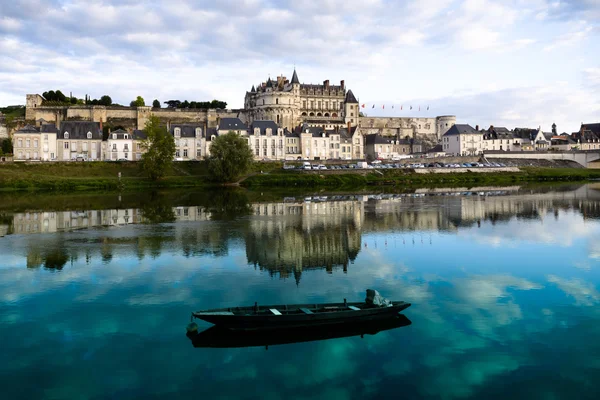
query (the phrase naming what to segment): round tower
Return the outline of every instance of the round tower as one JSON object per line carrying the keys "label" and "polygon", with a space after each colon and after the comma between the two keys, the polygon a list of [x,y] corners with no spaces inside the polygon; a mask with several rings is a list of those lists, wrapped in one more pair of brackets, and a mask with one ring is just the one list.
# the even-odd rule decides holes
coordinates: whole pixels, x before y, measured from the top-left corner
{"label": "round tower", "polygon": [[450,115],[445,116],[440,116],[436,117],[436,132],[438,140],[441,140],[442,136],[453,126],[456,124],[456,116]]}

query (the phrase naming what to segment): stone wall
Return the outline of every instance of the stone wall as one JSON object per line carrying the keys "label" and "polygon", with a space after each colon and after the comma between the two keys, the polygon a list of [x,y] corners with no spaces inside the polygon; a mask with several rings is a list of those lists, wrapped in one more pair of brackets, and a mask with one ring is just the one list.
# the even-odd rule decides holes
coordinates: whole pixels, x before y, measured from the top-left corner
{"label": "stone wall", "polygon": [[40,119],[58,124],[65,120],[84,120],[107,123],[112,126],[121,126],[131,129],[142,129],[150,116],[155,115],[165,123],[207,123],[208,128],[217,127],[220,118],[235,117],[239,118],[244,122],[248,122],[244,110],[226,110],[176,109],[163,109],[148,107],[121,107],[85,106],[45,107],[34,103],[35,95],[28,95],[28,106],[31,102],[32,107],[26,109],[26,117],[29,122],[36,123]]}

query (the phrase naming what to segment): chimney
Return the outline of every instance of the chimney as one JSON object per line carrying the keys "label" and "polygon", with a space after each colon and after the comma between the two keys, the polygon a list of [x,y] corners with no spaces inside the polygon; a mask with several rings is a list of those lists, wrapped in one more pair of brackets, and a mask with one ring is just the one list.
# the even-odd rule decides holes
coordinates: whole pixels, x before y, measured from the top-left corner
{"label": "chimney", "polygon": [[479,125],[476,125],[475,130],[478,131],[479,131]]}
{"label": "chimney", "polygon": [[103,123],[101,119],[99,122],[100,130],[103,134]]}
{"label": "chimney", "polygon": [[204,136],[205,138],[208,137],[207,132],[207,123],[208,122],[204,121],[204,126],[203,124],[204,132]]}
{"label": "chimney", "polygon": [[329,80],[325,80],[323,83],[323,84],[325,88],[325,90],[329,90],[330,83]]}
{"label": "chimney", "polygon": [[348,134],[352,133],[351,132],[351,122],[348,122],[347,125]]}
{"label": "chimney", "polygon": [[340,82],[341,89],[344,90],[345,86],[345,82],[346,81],[342,80]]}

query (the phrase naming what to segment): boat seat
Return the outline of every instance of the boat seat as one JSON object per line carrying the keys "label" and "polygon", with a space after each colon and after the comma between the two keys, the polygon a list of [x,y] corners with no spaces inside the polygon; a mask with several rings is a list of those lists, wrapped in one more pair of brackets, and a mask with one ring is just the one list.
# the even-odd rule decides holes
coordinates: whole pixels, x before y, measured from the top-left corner
{"label": "boat seat", "polygon": [[298,309],[306,314],[313,314],[313,312],[306,308],[300,308]]}
{"label": "boat seat", "polygon": [[282,315],[280,311],[276,309],[272,308],[274,309],[269,309],[270,312],[275,315]]}
{"label": "boat seat", "polygon": [[348,306],[348,308],[352,310],[358,311],[361,309],[355,306]]}

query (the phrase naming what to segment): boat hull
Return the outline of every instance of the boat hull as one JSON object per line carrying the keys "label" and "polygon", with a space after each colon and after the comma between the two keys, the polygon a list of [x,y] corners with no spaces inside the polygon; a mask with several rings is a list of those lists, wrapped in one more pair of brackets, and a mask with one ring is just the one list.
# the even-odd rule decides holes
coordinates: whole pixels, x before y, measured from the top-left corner
{"label": "boat hull", "polygon": [[374,335],[379,332],[394,329],[411,325],[411,321],[404,314],[376,316],[355,321],[339,321],[327,324],[313,325],[292,328],[288,327],[282,327],[266,330],[234,330],[218,325],[213,326],[201,332],[188,332],[187,336],[195,348],[231,348],[278,345],[315,341],[362,335]]}
{"label": "boat hull", "polygon": [[[344,308],[329,312],[316,312],[312,313],[296,312],[285,313],[277,315],[264,312],[264,310],[275,309],[279,310],[287,306],[263,306],[263,312],[251,313],[253,309],[247,308],[240,312],[236,310],[229,313],[226,309],[192,313],[193,317],[221,326],[231,329],[276,329],[286,327],[292,327],[325,325],[341,321],[352,322],[375,317],[394,316],[410,306],[410,303],[402,302],[393,302],[391,306],[385,307],[365,307],[365,303],[330,304],[322,305],[320,309],[337,307]],[[295,311],[306,308],[301,306],[293,306]],[[350,309],[351,306],[360,309]]]}

